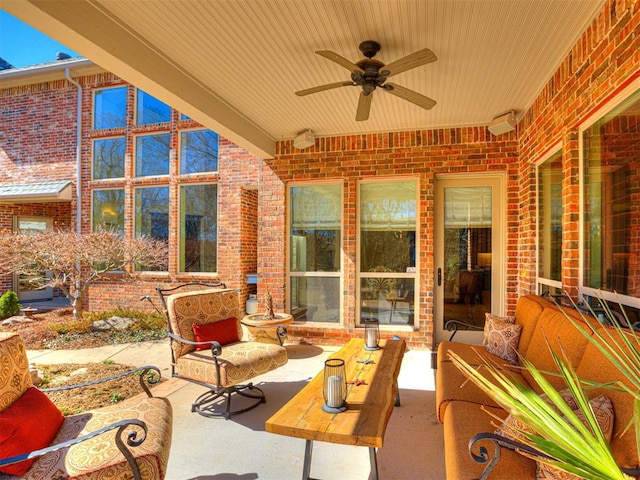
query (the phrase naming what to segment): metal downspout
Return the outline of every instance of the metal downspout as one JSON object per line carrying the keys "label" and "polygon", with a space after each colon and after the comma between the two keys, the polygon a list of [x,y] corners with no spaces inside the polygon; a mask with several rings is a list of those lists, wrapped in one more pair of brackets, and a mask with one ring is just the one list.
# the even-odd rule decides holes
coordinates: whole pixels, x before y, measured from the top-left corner
{"label": "metal downspout", "polygon": [[[82,96],[83,90],[81,84],[71,78],[69,68],[65,68],[64,73],[66,79],[77,88],[78,92],[77,99],[77,113],[76,144],[76,233],[81,235],[82,231],[81,221],[82,205],[81,151],[82,129]],[[75,288],[73,306],[74,318],[76,318],[78,303],[78,293],[81,286],[76,283]],[[76,268],[79,269],[80,265],[76,265]]]}
{"label": "metal downspout", "polygon": [[78,89],[77,102],[77,117],[76,140],[76,232],[81,233],[82,194],[81,177],[81,150],[82,128],[82,96],[83,90],[81,84],[71,78],[69,68],[65,68],[64,73],[66,79]]}

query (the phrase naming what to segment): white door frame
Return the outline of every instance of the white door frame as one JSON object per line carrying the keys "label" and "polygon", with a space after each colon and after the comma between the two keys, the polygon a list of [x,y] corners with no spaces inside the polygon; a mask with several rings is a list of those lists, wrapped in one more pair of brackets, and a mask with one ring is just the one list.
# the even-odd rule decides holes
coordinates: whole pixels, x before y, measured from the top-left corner
{"label": "white door frame", "polygon": [[[444,271],[444,189],[452,187],[479,186],[492,186],[492,244],[491,267],[491,312],[497,315],[504,315],[506,276],[506,174],[498,172],[492,173],[454,174],[437,174],[435,180],[434,276],[434,339],[436,345],[449,339],[452,334],[444,329],[444,281],[438,282],[438,270]],[[483,331],[475,331],[468,330],[456,332],[455,341],[472,344],[482,343]]]}

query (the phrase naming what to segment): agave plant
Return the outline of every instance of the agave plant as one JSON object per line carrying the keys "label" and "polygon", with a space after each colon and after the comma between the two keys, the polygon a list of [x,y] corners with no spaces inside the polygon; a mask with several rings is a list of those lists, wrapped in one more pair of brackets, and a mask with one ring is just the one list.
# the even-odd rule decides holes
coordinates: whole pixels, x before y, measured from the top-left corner
{"label": "agave plant", "polygon": [[627,383],[617,382],[603,384],[581,380],[563,352],[551,352],[560,374],[554,373],[564,379],[566,388],[574,398],[583,416],[583,420],[568,406],[562,396],[544,376],[552,372],[542,372],[525,359],[521,359],[522,367],[527,369],[547,399],[542,397],[496,365],[486,364],[486,368],[479,368],[470,365],[453,352],[449,353],[452,362],[474,383],[498,404],[529,429],[511,427],[513,431],[507,433],[517,438],[518,442],[533,450],[535,460],[586,479],[626,479],[633,478],[617,465],[607,440],[602,432],[591,407],[586,392],[589,388],[604,387],[626,392],[634,397],[634,416],[632,422],[627,428],[634,428],[637,442],[640,447],[640,339],[633,329],[629,331],[622,326],[605,301],[600,302],[613,329],[601,329],[597,323],[583,315],[584,325],[566,314],[567,319],[598,348],[627,379]]}

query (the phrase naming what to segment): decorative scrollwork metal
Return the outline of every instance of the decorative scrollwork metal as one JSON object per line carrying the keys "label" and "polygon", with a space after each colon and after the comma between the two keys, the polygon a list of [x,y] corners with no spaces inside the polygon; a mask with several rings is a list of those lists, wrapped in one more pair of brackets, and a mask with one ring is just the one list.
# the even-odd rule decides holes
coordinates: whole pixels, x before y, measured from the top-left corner
{"label": "decorative scrollwork metal", "polygon": [[90,386],[121,378],[133,374],[138,375],[141,388],[144,390],[148,397],[152,397],[149,387],[158,383],[161,378],[161,371],[156,366],[143,366],[109,377],[107,377],[84,383],[57,387],[46,388],[40,389],[45,393],[49,392],[69,390],[79,388]]}
{"label": "decorative scrollwork metal", "polygon": [[[79,437],[41,449],[24,454],[8,458],[0,459],[0,466],[16,463],[24,460],[37,458],[41,456],[67,448],[105,433],[114,429],[118,429],[116,436],[116,444],[125,457],[131,468],[135,479],[140,480],[141,476],[139,468],[132,453],[128,447],[138,447],[146,440],[148,431],[147,425],[143,421],[136,419],[127,419],[116,422],[97,430]],[[128,428],[133,426],[139,427],[139,430],[131,430],[127,432]],[[121,439],[127,434],[126,440]]]}
{"label": "decorative scrollwork metal", "polygon": [[484,327],[468,323],[461,320],[455,319],[450,319],[445,322],[444,327],[446,330],[452,332],[449,338],[449,341],[452,341],[454,337],[458,330],[459,326],[463,326],[469,330],[483,330]]}

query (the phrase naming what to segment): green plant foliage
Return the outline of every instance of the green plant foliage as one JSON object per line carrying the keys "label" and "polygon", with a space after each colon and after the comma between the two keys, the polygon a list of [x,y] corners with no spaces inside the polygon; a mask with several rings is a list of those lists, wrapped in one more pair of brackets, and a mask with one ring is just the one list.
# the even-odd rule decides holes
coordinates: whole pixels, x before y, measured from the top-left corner
{"label": "green plant foliage", "polygon": [[19,301],[18,295],[14,291],[9,290],[3,294],[0,298],[0,319],[2,319],[19,314],[22,307]]}

